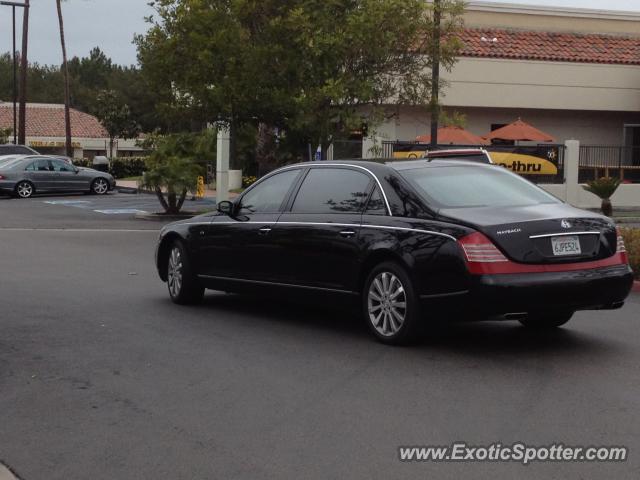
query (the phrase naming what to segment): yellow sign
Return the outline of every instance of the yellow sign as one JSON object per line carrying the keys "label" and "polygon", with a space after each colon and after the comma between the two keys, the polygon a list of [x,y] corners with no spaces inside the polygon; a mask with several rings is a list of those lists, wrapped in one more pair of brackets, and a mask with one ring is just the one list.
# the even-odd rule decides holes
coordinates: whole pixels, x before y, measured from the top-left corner
{"label": "yellow sign", "polygon": [[530,155],[506,152],[489,152],[494,163],[509,169],[515,173],[523,175],[557,175],[558,171],[556,165],[545,159]]}
{"label": "yellow sign", "polygon": [[205,192],[204,176],[199,176],[197,182],[197,188],[196,197],[199,198],[204,198]]}
{"label": "yellow sign", "polygon": [[[29,144],[31,147],[38,148],[64,148],[67,144],[64,142],[48,141],[50,142],[42,141],[30,141]],[[82,145],[78,142],[72,142],[72,148],[82,148]]]}

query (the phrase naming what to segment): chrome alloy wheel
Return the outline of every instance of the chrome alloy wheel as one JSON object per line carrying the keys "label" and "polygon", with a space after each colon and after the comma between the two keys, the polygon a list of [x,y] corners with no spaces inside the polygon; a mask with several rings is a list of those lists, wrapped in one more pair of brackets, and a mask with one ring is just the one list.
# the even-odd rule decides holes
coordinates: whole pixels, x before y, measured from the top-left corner
{"label": "chrome alloy wheel", "polygon": [[174,247],[171,251],[169,258],[167,276],[170,295],[175,298],[179,296],[181,292],[183,283],[183,265],[180,248]]}
{"label": "chrome alloy wheel", "polygon": [[106,180],[102,178],[99,178],[94,181],[93,186],[93,190],[95,194],[101,195],[105,194],[108,190],[109,186]]}
{"label": "chrome alloy wheel", "polygon": [[28,198],[32,196],[33,192],[33,187],[31,183],[24,181],[26,182],[21,182],[17,185],[16,189],[17,193],[20,198]]}
{"label": "chrome alloy wheel", "polygon": [[380,272],[371,283],[368,293],[367,303],[369,319],[376,331],[382,335],[389,337],[395,335],[401,328],[405,320],[407,312],[406,301],[406,295],[404,287],[398,277],[389,272]]}

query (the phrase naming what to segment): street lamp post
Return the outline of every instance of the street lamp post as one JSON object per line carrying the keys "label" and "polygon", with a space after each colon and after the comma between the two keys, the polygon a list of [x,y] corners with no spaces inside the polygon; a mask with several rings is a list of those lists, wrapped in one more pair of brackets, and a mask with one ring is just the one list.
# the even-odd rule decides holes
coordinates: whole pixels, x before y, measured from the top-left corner
{"label": "street lamp post", "polygon": [[16,7],[25,8],[26,4],[10,1],[0,1],[0,5],[12,7],[12,31],[13,39],[12,43],[13,49],[12,55],[13,61],[13,128],[14,144],[17,144],[17,74],[16,41]]}

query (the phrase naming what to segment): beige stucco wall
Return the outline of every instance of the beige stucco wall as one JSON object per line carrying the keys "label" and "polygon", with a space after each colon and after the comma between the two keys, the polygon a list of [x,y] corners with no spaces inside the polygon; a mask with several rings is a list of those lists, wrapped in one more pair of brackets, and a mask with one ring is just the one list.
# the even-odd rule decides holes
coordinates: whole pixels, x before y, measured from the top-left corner
{"label": "beige stucco wall", "polygon": [[441,100],[444,105],[478,107],[508,107],[574,110],[640,111],[640,66],[612,65],[559,62],[513,60],[482,58],[460,58],[451,72],[445,72],[442,76],[448,83],[444,90]]}
{"label": "beige stucco wall", "polygon": [[[467,4],[466,12],[464,16],[465,23],[468,27],[485,28],[508,28],[528,30],[592,33],[623,35],[640,35],[640,14],[632,12],[620,12],[600,10],[590,10],[556,7],[541,7],[533,5],[510,5],[472,1]],[[603,9],[608,6],[603,2]]]}

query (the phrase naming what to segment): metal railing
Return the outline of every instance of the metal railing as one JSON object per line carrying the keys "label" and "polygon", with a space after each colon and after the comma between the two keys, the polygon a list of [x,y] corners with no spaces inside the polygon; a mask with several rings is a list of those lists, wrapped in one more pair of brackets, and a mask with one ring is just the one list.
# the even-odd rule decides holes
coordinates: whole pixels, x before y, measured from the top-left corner
{"label": "metal railing", "polygon": [[580,149],[579,166],[579,181],[582,183],[602,177],[615,177],[620,179],[625,182],[636,183],[640,183],[640,146],[613,146],[591,145],[581,145]]}

